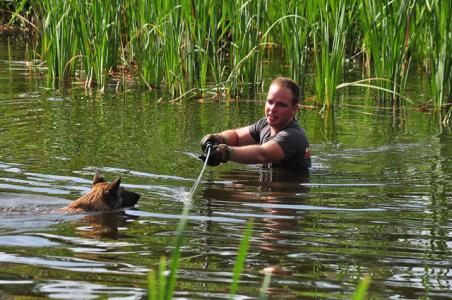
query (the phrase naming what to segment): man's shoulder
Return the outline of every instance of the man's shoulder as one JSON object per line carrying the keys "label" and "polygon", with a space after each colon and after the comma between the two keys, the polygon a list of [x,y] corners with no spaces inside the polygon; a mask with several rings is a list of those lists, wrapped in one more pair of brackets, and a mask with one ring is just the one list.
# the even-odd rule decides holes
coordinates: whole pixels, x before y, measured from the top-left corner
{"label": "man's shoulder", "polygon": [[299,125],[295,119],[290,125],[280,132],[283,134],[288,135],[305,135],[304,129],[301,127]]}
{"label": "man's shoulder", "polygon": [[295,121],[292,124],[283,130],[277,133],[275,137],[275,141],[282,142],[286,142],[293,146],[305,146],[309,144],[307,137],[303,129]]}
{"label": "man's shoulder", "polygon": [[248,127],[254,131],[258,131],[259,132],[267,126],[269,126],[266,118],[265,117],[260,119],[253,124]]}
{"label": "man's shoulder", "polygon": [[264,117],[260,119],[253,124],[257,127],[264,128],[266,126],[268,126],[268,122],[266,118]]}

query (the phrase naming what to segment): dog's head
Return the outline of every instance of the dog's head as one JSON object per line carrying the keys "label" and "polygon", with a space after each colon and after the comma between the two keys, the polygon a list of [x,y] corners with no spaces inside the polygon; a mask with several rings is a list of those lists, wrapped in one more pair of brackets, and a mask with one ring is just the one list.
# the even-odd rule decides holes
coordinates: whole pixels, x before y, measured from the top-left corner
{"label": "dog's head", "polygon": [[137,193],[125,190],[124,188],[120,186],[121,182],[121,177],[118,177],[115,181],[108,183],[100,173],[99,171],[96,171],[91,190],[86,194],[68,205],[64,210],[75,211],[105,211],[134,206],[138,201],[141,196]]}
{"label": "dog's head", "polygon": [[98,172],[96,172],[93,182],[92,188],[88,195],[92,193],[99,198],[95,201],[102,201],[111,210],[119,208],[129,207],[134,206],[138,201],[141,196],[137,193],[125,190],[121,185],[121,177],[119,177],[114,181],[110,183],[106,182],[103,176]]}

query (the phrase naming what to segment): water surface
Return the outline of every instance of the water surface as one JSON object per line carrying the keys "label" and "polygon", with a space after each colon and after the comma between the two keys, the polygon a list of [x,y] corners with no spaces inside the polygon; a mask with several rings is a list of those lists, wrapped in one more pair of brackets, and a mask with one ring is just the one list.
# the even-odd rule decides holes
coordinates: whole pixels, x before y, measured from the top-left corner
{"label": "water surface", "polygon": [[[451,206],[452,136],[450,130],[441,127],[437,113],[408,110],[396,111],[354,107],[339,109],[323,116],[316,110],[302,110],[298,118],[313,146],[313,168],[308,176],[231,163],[207,170],[194,197],[185,237],[175,297],[182,299],[225,299],[238,246],[248,219],[253,217],[255,224],[250,249],[239,291],[241,299],[255,298],[263,279],[263,270],[272,267],[277,271],[272,277],[269,293],[271,299],[316,298],[334,299],[350,297],[362,277],[370,275],[372,280],[369,292],[375,299],[452,299],[451,249],[452,245]],[[86,93],[74,84],[63,90],[49,89],[45,80],[29,73],[23,57],[23,42],[13,40],[9,63],[6,38],[0,38],[0,293],[8,297],[27,296],[66,299],[94,299],[99,297],[141,299],[146,297],[146,276],[149,268],[155,268],[161,256],[169,256],[175,244],[175,233],[186,196],[203,166],[198,159],[200,138],[206,133],[247,125],[262,116],[264,95],[234,102],[198,102],[193,99],[169,105],[164,93],[133,90],[126,94],[116,94],[113,88],[104,94]],[[143,195],[135,209],[109,213],[67,215],[58,213],[57,209],[88,191],[95,169],[101,169],[108,181],[122,175],[124,186]],[[369,95],[357,91],[356,103],[369,103]]]}

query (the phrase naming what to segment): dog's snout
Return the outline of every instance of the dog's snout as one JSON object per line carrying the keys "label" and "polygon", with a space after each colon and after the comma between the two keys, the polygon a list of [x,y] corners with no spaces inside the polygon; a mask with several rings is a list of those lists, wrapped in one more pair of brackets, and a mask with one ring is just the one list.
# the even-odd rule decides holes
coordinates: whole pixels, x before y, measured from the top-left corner
{"label": "dog's snout", "polygon": [[138,201],[141,195],[137,193],[129,191],[123,191],[123,201],[122,206],[125,207],[130,207],[135,205]]}

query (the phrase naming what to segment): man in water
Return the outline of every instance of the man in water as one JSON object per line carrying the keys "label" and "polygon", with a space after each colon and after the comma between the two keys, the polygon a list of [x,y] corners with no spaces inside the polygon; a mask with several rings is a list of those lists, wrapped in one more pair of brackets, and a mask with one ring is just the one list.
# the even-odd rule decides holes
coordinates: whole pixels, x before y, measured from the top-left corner
{"label": "man in water", "polygon": [[[212,145],[208,163],[211,167],[230,161],[248,164],[262,164],[267,167],[273,167],[280,166],[292,170],[308,171],[311,165],[310,154],[310,146],[303,129],[296,123],[295,116],[299,109],[299,87],[293,80],[283,77],[278,77],[271,82],[265,106],[265,117],[249,126],[206,135],[201,141],[201,149],[207,153],[208,147]],[[199,157],[205,161],[206,155]]]}

